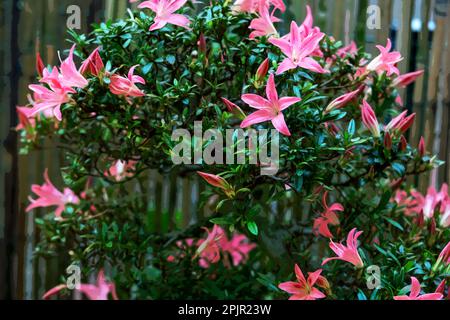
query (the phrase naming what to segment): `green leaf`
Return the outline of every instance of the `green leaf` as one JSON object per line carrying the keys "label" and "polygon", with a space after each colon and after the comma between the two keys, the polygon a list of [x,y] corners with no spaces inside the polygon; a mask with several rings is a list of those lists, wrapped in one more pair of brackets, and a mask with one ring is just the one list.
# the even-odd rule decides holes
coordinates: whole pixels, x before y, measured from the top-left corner
{"label": "green leaf", "polygon": [[231,217],[217,217],[219,218],[214,218],[209,220],[211,223],[219,225],[230,225],[234,223],[235,222],[233,218]]}
{"label": "green leaf", "polygon": [[353,118],[349,123],[347,131],[351,137],[352,136],[353,136],[355,132],[355,122]]}
{"label": "green leaf", "polygon": [[258,234],[258,228],[257,224],[253,221],[248,221],[247,223],[247,227],[250,232],[254,235],[257,236]]}
{"label": "green leaf", "polygon": [[174,55],[169,55],[166,57],[166,61],[170,64],[174,64],[176,60]]}
{"label": "green leaf", "polygon": [[392,168],[398,175],[403,176],[404,176],[405,172],[405,168],[404,165],[401,164],[396,162],[392,164]]}
{"label": "green leaf", "polygon": [[367,300],[367,298],[363,291],[360,289],[358,289],[358,293],[357,294],[358,300]]}
{"label": "green leaf", "polygon": [[377,300],[377,295],[379,290],[380,289],[376,288],[375,289],[372,293],[370,297],[370,300]]}
{"label": "green leaf", "polygon": [[383,217],[385,220],[398,229],[403,232],[404,230],[404,228],[397,222],[389,218],[385,217]]}

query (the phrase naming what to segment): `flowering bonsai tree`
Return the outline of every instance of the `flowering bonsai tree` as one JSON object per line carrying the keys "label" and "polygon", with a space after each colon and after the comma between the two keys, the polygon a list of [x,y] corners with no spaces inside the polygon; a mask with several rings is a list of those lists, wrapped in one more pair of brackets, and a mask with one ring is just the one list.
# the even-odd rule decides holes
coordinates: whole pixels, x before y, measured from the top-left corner
{"label": "flowering bonsai tree", "polygon": [[[397,67],[402,55],[392,49],[391,42],[377,46],[380,55],[372,58],[353,42],[345,45],[316,27],[309,7],[303,23],[291,22],[289,31],[277,27],[286,8],[282,0],[213,0],[196,8],[186,0],[144,0],[122,20],[100,23],[89,36],[70,32],[72,47],[59,66],[47,66],[37,57],[38,82],[29,86],[32,96],[28,105],[17,107],[23,154],[50,140],[64,152],[65,166],[61,168],[65,189],[55,188],[46,170],[43,185],[33,184],[28,211],[43,207],[49,209],[35,219],[42,235],[35,254],[46,257],[54,256],[82,268],[83,284],[74,288],[90,299],[174,299],[178,298],[261,299],[445,299],[450,259],[450,198],[446,184],[437,191],[433,185],[425,196],[407,184],[408,178],[440,166],[440,162],[427,152],[422,138],[419,146],[408,145],[407,134],[416,117],[404,110],[398,89],[412,83],[423,71],[401,75]],[[242,162],[209,164],[188,154],[181,162],[173,163],[179,140],[173,138],[173,131],[193,132],[198,121],[204,130],[270,130],[271,155],[278,155],[276,162],[249,161],[249,149],[263,147],[247,133],[231,141],[248,145]],[[150,169],[177,176],[197,176],[207,186],[197,209],[212,208],[209,216],[187,226],[180,223],[169,229],[156,220],[147,196]],[[68,297],[67,274],[61,274],[61,284],[44,295]],[[202,152],[210,150],[211,140],[187,142]],[[212,153],[238,156],[232,145]],[[262,167],[277,166],[271,174],[262,174]],[[90,274],[98,275],[97,284],[87,284]]]}

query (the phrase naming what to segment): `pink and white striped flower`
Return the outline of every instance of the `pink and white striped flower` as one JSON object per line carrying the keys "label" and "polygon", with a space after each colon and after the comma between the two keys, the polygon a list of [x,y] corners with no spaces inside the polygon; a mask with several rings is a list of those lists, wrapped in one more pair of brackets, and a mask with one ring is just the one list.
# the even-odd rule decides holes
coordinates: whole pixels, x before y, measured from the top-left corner
{"label": "pink and white striped flower", "polygon": [[404,133],[413,125],[415,118],[415,113],[410,114],[412,115],[406,116],[408,111],[406,110],[400,114],[396,117],[391,120],[385,127],[384,130],[387,132],[403,134]]}
{"label": "pink and white striped flower", "polygon": [[361,107],[362,121],[366,127],[371,133],[374,137],[380,137],[380,133],[379,124],[376,116],[375,113],[372,108],[366,101],[367,100],[363,100],[363,103]]}

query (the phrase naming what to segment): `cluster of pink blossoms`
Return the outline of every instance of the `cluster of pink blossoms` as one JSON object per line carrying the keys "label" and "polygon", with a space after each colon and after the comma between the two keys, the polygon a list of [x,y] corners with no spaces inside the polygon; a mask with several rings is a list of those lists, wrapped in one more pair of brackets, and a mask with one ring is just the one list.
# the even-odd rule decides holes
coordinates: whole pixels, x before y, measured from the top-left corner
{"label": "cluster of pink blossoms", "polygon": [[[54,67],[50,73],[47,68],[39,69],[41,77],[40,81],[41,85],[33,84],[29,85],[29,89],[33,92],[33,98],[31,101],[32,108],[20,107],[19,111],[21,122],[21,127],[26,127],[35,123],[28,118],[33,118],[39,114],[42,114],[46,117],[55,117],[58,121],[62,121],[62,114],[60,109],[61,105],[70,101],[70,94],[76,93],[75,88],[83,88],[87,86],[88,82],[76,67],[73,58],[73,53],[76,46],[72,46],[68,58],[62,62],[60,68]],[[39,62],[40,68],[43,65]]]}
{"label": "cluster of pink blossoms", "polygon": [[[34,84],[29,85],[29,89],[33,91],[33,98],[29,100],[31,107],[25,106],[19,106],[16,108],[19,120],[19,124],[16,128],[16,130],[28,129],[34,127],[36,123],[35,118],[42,115],[46,118],[50,118],[54,117],[58,121],[62,120],[61,106],[71,101],[70,95],[77,93],[76,89],[84,89],[90,81],[84,77],[89,74],[97,78],[104,69],[104,65],[99,52],[101,48],[96,48],[87,59],[83,61],[79,69],[77,69],[73,58],[75,45],[73,45],[66,60],[62,62],[59,68],[55,67],[50,71],[45,67],[39,54],[37,56],[37,69],[40,76],[40,85]],[[141,77],[133,74],[136,66],[132,66],[128,73],[128,77],[123,77],[115,74],[111,75],[109,88],[112,93],[126,97],[140,97],[146,95],[136,85],[136,83],[145,84],[145,80]]]}
{"label": "cluster of pink blossoms", "polygon": [[195,240],[191,238],[181,241],[177,241],[177,247],[183,251],[179,253],[168,257],[168,261],[173,262],[185,256],[186,255],[182,252],[187,250],[188,247],[196,247],[195,258],[199,257],[199,265],[203,268],[207,268],[212,264],[218,263],[222,257],[224,265],[229,268],[231,265],[229,257],[231,257],[232,266],[237,266],[247,261],[249,253],[256,247],[256,244],[249,242],[246,236],[238,233],[235,233],[229,241],[224,230],[219,225],[215,225],[211,231],[207,228],[203,228],[207,233],[206,239]]}
{"label": "cluster of pink blossoms", "polygon": [[[300,26],[292,20],[289,34],[280,37],[273,23],[281,21],[274,16],[276,10],[285,11],[285,5],[280,1],[261,0],[243,1],[238,0],[235,4],[235,11],[255,13],[259,16],[252,20],[250,26],[251,31],[250,40],[259,37],[268,37],[270,43],[279,48],[285,56],[284,60],[279,64],[276,74],[278,75],[293,69],[301,68],[318,73],[329,73],[329,68],[336,58],[326,60],[327,66],[323,67],[314,57],[322,58],[323,54],[320,48],[320,42],[326,35],[313,25],[313,19],[310,7],[308,5],[306,18]],[[240,98],[251,107],[259,110],[246,117],[241,124],[242,128],[267,121],[271,121],[274,127],[281,133],[287,136],[291,135],[283,115],[282,111],[291,105],[301,100],[295,97],[278,98],[273,74],[271,74],[267,83],[266,91],[267,99],[253,94],[245,94]],[[388,38],[386,47],[378,45],[379,55],[369,62],[362,61],[361,66],[354,78],[365,78],[367,82],[371,81],[369,74],[373,72],[380,74],[386,72],[388,76],[397,75],[393,82],[392,87],[406,87],[422,74],[422,70],[401,75],[396,65],[403,59],[398,51],[391,51],[392,45]],[[361,94],[368,95],[367,85],[363,84],[358,88],[335,99],[325,108],[324,114],[343,107],[357,98]],[[374,111],[364,98],[361,108],[362,121],[374,137],[380,137],[380,127]],[[340,49],[336,55],[340,57],[355,56],[358,50],[353,40],[349,45]],[[406,112],[402,112],[400,116],[407,119],[408,123],[404,124],[400,131],[405,132],[412,124],[415,114],[406,117]],[[388,142],[392,139],[391,134],[387,129],[386,133]],[[268,66],[268,61],[264,61],[260,68]],[[279,103],[285,100],[289,103]],[[273,11],[269,10],[273,5]]]}
{"label": "cluster of pink blossoms", "polygon": [[439,192],[433,186],[429,187],[425,195],[414,189],[409,192],[409,194],[403,190],[397,190],[394,200],[397,204],[403,208],[405,215],[415,217],[419,225],[425,221],[430,221],[435,222],[435,217],[437,216],[438,223],[442,228],[446,228],[450,226],[450,197],[447,184],[443,184]]}

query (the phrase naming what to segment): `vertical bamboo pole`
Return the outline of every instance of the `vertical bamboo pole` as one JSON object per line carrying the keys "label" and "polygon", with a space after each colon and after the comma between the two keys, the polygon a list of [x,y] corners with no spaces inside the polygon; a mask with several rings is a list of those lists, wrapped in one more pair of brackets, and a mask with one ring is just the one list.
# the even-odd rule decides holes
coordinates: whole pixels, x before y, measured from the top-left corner
{"label": "vertical bamboo pole", "polygon": [[[430,52],[430,32],[427,26],[430,9],[430,2],[425,0],[422,4],[422,14],[423,26],[419,33],[418,38],[419,43],[418,48],[417,65],[417,69],[421,69],[425,70],[424,75],[417,80],[415,84],[413,98],[413,111],[417,114],[417,118],[410,132],[409,140],[411,145],[417,145],[425,125],[425,114],[426,94],[428,83],[428,79],[430,72],[428,63]],[[408,179],[408,183],[411,183],[417,186],[419,182],[419,177],[412,177]]]}
{"label": "vertical bamboo pole", "polygon": [[[437,78],[436,92],[432,92],[429,94],[434,94],[433,98],[436,99],[436,110],[434,122],[434,130],[432,140],[432,145],[430,145],[432,153],[438,156],[438,158],[443,157],[445,160],[445,149],[440,149],[446,145],[441,143],[446,140],[446,129],[449,123],[448,112],[445,107],[445,92],[449,90],[448,82],[449,72],[449,68],[448,64],[449,60],[449,45],[450,32],[446,26],[448,26],[450,21],[450,16],[448,12],[448,3],[436,8],[438,29],[442,30],[438,35],[440,36],[435,40],[442,40],[441,50],[439,54],[440,67]],[[441,176],[445,176],[445,172],[443,172],[442,168],[437,168],[433,170],[430,179],[430,185],[437,187],[439,182],[439,175],[441,172]],[[445,119],[444,114],[448,115]]]}
{"label": "vertical bamboo pole", "polygon": [[355,34],[356,42],[361,46],[366,49],[366,29],[367,29],[366,25],[367,15],[367,11],[368,1],[366,0],[359,0],[358,3],[357,16],[357,20],[358,22],[356,26]]}
{"label": "vertical bamboo pole", "polygon": [[333,11],[328,11],[327,16],[329,17],[333,17],[332,23],[330,23],[331,27],[330,34],[334,36],[336,40],[340,40],[347,44],[346,42],[344,29],[346,20],[345,21],[346,15],[346,1],[344,0],[339,0],[335,2],[335,3]]}
{"label": "vertical bamboo pole", "polygon": [[379,29],[376,35],[376,42],[383,45],[386,43],[386,39],[390,37],[390,32],[392,16],[392,1],[390,0],[379,0],[379,5],[381,12],[381,29]]}
{"label": "vertical bamboo pole", "polygon": [[[427,146],[432,146],[433,133],[435,125],[435,120],[434,116],[436,113],[436,108],[439,73],[441,68],[441,64],[443,59],[442,53],[444,49],[446,27],[445,23],[447,18],[437,13],[436,18],[436,29],[434,33],[430,59],[430,71],[428,81],[428,89],[426,93],[426,107],[429,112],[425,112],[425,124],[423,133]],[[430,182],[431,176],[428,174],[422,176],[419,183],[420,189],[425,190]],[[440,12],[441,8],[437,2],[434,9],[434,12]]]}
{"label": "vertical bamboo pole", "polygon": [[182,205],[183,221],[182,226],[184,227],[188,226],[191,220],[191,199],[190,195],[191,191],[191,185],[189,177],[184,177],[182,180],[182,188],[183,192],[182,199]]}
{"label": "vertical bamboo pole", "polygon": [[175,229],[175,214],[177,198],[177,190],[178,192],[177,183],[177,178],[176,173],[171,173],[170,178],[169,185],[170,183],[168,202],[168,217],[169,221],[168,226],[169,230],[171,230]]}
{"label": "vertical bamboo pole", "polygon": [[14,281],[17,277],[16,260],[17,241],[16,240],[17,216],[18,212],[17,203],[17,139],[16,134],[9,129],[16,125],[16,120],[14,109],[18,99],[17,89],[20,75],[20,71],[18,68],[20,55],[18,33],[20,18],[19,1],[9,1],[3,4],[2,21],[4,21],[4,26],[1,31],[2,39],[6,46],[2,56],[3,58],[1,67],[2,85],[0,89],[2,93],[1,98],[4,108],[1,108],[2,141],[1,166],[2,179],[0,179],[0,188],[2,191],[1,201],[5,204],[0,209],[0,259],[2,262],[0,266],[0,281],[3,285],[0,288],[0,298],[7,299],[17,298],[16,286]]}

